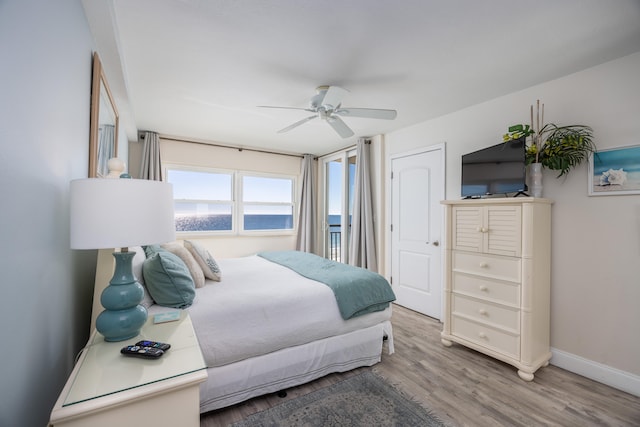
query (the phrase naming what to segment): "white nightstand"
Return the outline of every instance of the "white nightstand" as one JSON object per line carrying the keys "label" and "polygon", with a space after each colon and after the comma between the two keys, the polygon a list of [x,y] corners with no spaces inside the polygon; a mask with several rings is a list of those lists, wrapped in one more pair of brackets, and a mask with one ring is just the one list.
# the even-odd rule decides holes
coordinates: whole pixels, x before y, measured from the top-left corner
{"label": "white nightstand", "polygon": [[[182,311],[180,320],[158,324],[153,324],[153,315],[149,317],[139,336],[122,342],[105,342],[102,335],[94,331],[87,346],[73,370],[51,413],[50,426],[99,426],[132,425],[133,419],[147,425],[152,418],[154,426],[199,426],[199,384],[207,379],[206,367],[188,312]],[[171,343],[171,348],[159,359],[153,360],[121,355],[120,348],[133,344],[142,339]]]}

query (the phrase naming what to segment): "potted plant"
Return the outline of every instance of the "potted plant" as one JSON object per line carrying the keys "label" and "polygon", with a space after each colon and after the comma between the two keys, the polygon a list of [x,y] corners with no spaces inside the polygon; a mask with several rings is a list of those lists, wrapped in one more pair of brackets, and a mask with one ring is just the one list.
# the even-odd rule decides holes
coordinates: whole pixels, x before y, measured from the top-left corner
{"label": "potted plant", "polygon": [[573,168],[582,163],[596,149],[593,139],[593,131],[591,127],[584,125],[573,125],[559,126],[553,123],[544,124],[544,103],[540,111],[540,102],[538,99],[537,106],[536,126],[534,128],[533,105],[531,107],[531,125],[518,124],[509,127],[509,132],[502,138],[507,141],[524,137],[531,137],[530,142],[526,149],[525,160],[531,171],[531,186],[535,197],[540,197],[542,188],[541,179],[541,168],[545,168],[559,171],[558,177],[565,175]]}

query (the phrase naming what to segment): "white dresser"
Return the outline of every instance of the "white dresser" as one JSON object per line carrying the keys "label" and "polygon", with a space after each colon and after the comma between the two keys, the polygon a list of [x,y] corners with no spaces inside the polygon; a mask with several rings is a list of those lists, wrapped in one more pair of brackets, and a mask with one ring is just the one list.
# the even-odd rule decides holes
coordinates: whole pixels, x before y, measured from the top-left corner
{"label": "white dresser", "polygon": [[519,377],[531,382],[537,369],[547,365],[551,357],[549,340],[550,320],[550,278],[551,200],[524,197],[450,201],[442,201],[446,208],[445,271],[445,303],[443,321],[442,344],[449,346],[456,342],[517,367]]}

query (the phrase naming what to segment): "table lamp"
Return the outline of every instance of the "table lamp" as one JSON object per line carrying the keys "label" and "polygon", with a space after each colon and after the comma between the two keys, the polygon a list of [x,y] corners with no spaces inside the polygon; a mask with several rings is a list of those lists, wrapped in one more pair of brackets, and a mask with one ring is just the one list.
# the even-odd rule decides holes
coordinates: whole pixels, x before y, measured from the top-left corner
{"label": "table lamp", "polygon": [[128,247],[163,243],[175,240],[175,229],[172,184],[164,182],[134,179],[110,179],[91,178],[70,181],[70,241],[72,249],[96,249],[121,248],[121,252],[114,252],[115,264],[115,271],[110,283],[101,294],[101,303],[104,308],[96,320],[96,328],[104,337],[105,341],[123,341],[138,335],[147,318],[147,310],[140,304],[144,295],[144,290],[134,277],[132,262],[136,252],[128,252]]}

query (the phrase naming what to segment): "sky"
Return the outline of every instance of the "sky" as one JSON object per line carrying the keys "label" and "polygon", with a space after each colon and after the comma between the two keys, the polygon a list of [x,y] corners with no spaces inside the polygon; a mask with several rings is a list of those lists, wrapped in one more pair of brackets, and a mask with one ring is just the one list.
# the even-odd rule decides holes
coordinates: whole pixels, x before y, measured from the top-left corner
{"label": "sky", "polygon": [[[174,186],[174,199],[203,200],[221,200],[225,201],[233,199],[232,175],[190,171],[170,170],[168,179]],[[276,200],[282,202],[291,202],[293,197],[291,184],[289,180],[276,178],[244,176],[243,180],[246,185],[244,189],[243,200],[255,202],[267,202]]]}
{"label": "sky", "polygon": [[[342,208],[342,162],[333,161],[328,163],[328,181],[329,179],[328,187],[329,191],[328,204],[328,209],[329,215],[340,215]],[[350,164],[349,179],[352,189],[355,179],[355,165]],[[352,204],[353,191],[351,191],[349,196],[350,200]]]}
{"label": "sky", "polygon": [[[207,172],[187,171],[172,169],[168,173],[168,181],[174,184],[174,198],[190,200],[217,200],[226,201],[233,200],[233,174],[219,174]],[[288,202],[292,200],[293,194],[290,181],[285,179],[263,177],[243,176],[246,185],[243,197],[244,201],[259,202],[267,202],[275,200]],[[342,168],[343,162],[328,162],[327,170],[328,174],[328,187],[329,191],[328,204],[329,215],[340,215],[342,200]],[[266,214],[283,213],[282,209],[256,206],[245,213],[260,214]],[[349,178],[352,187],[355,179],[355,165],[350,165]],[[221,206],[216,212],[212,212],[213,206],[207,213],[228,213],[225,206]],[[350,193],[350,199],[354,196]],[[177,209],[176,213],[181,214]]]}

